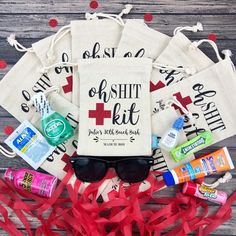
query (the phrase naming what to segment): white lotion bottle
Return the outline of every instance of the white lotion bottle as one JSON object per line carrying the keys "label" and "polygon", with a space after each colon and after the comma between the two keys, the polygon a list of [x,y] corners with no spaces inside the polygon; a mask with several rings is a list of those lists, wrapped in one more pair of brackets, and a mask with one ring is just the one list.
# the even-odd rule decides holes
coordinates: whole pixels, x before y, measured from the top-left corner
{"label": "white lotion bottle", "polygon": [[184,124],[184,119],[183,117],[179,117],[173,124],[170,130],[167,131],[161,139],[159,143],[160,148],[164,149],[164,150],[169,152],[174,148],[177,146],[178,142],[179,133],[182,128],[183,128]]}

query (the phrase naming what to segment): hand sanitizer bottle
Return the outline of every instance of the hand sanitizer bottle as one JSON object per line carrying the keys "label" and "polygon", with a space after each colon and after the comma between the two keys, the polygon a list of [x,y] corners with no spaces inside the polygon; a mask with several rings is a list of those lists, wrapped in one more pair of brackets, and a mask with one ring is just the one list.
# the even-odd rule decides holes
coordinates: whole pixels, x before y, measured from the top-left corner
{"label": "hand sanitizer bottle", "polygon": [[37,93],[32,99],[34,104],[38,111],[40,111],[41,115],[41,120],[42,132],[44,136],[50,145],[55,146],[56,146],[62,143],[70,138],[74,135],[74,131],[72,127],[69,123],[62,115],[55,111],[51,109],[51,108],[47,100],[46,101],[46,96],[42,93]]}
{"label": "hand sanitizer bottle", "polygon": [[169,152],[174,148],[177,146],[178,142],[179,131],[183,128],[184,123],[184,119],[185,118],[181,117],[177,119],[172,126],[172,128],[167,132],[164,135],[161,139],[159,144],[160,148],[161,148]]}

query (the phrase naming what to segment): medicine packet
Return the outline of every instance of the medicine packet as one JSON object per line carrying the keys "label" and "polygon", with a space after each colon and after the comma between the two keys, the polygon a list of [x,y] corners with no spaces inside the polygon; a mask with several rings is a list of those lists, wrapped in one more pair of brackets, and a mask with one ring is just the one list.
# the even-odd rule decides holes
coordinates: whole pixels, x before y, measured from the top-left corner
{"label": "medicine packet", "polygon": [[4,141],[11,148],[30,165],[35,169],[38,169],[40,166],[53,151],[56,148],[48,144],[46,140],[43,136],[30,122],[26,120]]}

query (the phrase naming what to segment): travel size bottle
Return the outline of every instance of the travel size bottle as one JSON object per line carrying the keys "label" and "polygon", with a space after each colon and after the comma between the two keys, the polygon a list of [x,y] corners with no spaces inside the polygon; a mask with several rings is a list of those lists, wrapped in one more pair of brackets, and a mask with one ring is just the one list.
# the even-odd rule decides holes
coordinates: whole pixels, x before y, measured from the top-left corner
{"label": "travel size bottle", "polygon": [[173,124],[171,129],[167,131],[161,139],[159,144],[160,148],[161,148],[169,152],[174,148],[177,146],[178,142],[178,138],[180,130],[183,128],[184,123],[184,119],[183,117],[179,117]]}
{"label": "travel size bottle", "polygon": [[15,170],[10,168],[8,168],[5,173],[4,175],[4,179],[8,181],[13,183],[16,188],[28,191],[34,194],[36,194],[40,196],[50,198],[55,189],[57,182],[57,178],[53,176],[24,168],[19,170]]}
{"label": "travel size bottle", "polygon": [[32,100],[33,100],[34,104],[38,111],[40,111],[41,115],[41,121],[42,131],[44,136],[50,145],[55,146],[56,146],[62,143],[70,138],[74,135],[74,131],[72,127],[66,119],[62,115],[55,111],[51,109],[49,103],[46,99],[46,97],[43,93],[39,93],[34,96]]}

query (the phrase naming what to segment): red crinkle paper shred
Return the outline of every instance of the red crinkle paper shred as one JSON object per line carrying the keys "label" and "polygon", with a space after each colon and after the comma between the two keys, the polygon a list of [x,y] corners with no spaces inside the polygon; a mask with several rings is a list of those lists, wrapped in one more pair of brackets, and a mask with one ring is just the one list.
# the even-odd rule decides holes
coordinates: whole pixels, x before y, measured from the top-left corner
{"label": "red crinkle paper shred", "polygon": [[[208,205],[206,201],[184,195],[178,191],[174,197],[158,197],[158,192],[153,197],[153,193],[162,188],[164,185],[163,181],[158,181],[151,173],[148,179],[152,187],[144,192],[139,192],[139,188],[140,184],[133,184],[125,189],[120,185],[119,191],[113,191],[110,195],[110,200],[106,202],[96,200],[99,185],[103,184],[100,182],[89,185],[81,195],[78,194],[81,183],[77,179],[73,187],[68,182],[74,172],[69,171],[59,185],[50,199],[41,198],[25,191],[17,190],[9,183],[0,180],[0,215],[1,213],[0,227],[9,234],[18,236],[25,235],[17,228],[17,224],[10,219],[9,214],[14,215],[23,225],[28,235],[47,235],[53,236],[61,235],[60,230],[66,231],[66,235],[101,236],[105,235],[110,236],[129,236],[137,234],[142,236],[175,235],[181,236],[191,233],[198,235],[207,235],[233,216],[231,206],[236,199],[236,191],[231,195],[225,205],[220,207],[212,214],[208,213]],[[38,227],[33,232],[31,224],[32,221],[38,221]],[[67,194],[61,194],[63,193],[67,190]]]}

